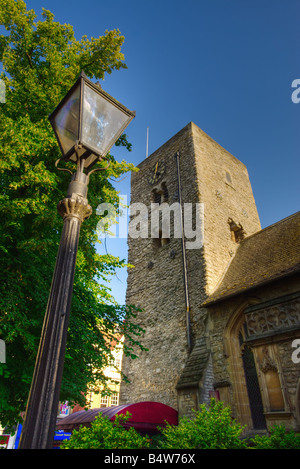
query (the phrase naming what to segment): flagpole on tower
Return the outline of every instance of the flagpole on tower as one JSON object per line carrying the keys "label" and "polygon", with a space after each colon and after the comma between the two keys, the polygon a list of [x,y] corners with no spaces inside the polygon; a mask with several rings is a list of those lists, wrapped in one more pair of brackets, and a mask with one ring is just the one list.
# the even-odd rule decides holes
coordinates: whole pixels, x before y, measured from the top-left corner
{"label": "flagpole on tower", "polygon": [[148,158],[148,151],[149,137],[149,127],[147,127],[147,134],[146,149],[146,158]]}

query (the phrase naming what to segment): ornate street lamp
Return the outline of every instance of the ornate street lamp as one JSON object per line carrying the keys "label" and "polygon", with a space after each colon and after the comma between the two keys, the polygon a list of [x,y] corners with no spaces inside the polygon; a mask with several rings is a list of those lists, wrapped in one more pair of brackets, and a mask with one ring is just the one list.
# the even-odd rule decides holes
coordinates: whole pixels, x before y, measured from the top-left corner
{"label": "ornate street lamp", "polygon": [[63,218],[63,228],[39,346],[19,447],[21,449],[52,449],[56,424],[68,326],[78,245],[81,223],[92,214],[92,210],[87,199],[87,189],[90,175],[93,171],[106,169],[101,167],[90,170],[97,162],[105,159],[108,152],[136,114],[129,110],[92,82],[82,72],[79,78],[49,118],[62,152],[62,160],[75,162],[77,170],[74,174],[68,169],[64,169],[72,174],[66,198],[59,202],[58,211]]}

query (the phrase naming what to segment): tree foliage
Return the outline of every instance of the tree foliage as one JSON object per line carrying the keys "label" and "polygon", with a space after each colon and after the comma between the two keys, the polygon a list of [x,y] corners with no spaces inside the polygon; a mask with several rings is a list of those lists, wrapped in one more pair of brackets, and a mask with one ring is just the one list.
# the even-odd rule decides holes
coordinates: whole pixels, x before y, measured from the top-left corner
{"label": "tree foliage", "polygon": [[251,447],[255,449],[286,449],[293,450],[300,449],[300,436],[296,434],[293,430],[287,430],[284,425],[273,425],[269,430],[268,435],[256,435],[250,442]]}
{"label": "tree foliage", "polygon": [[[47,117],[76,80],[82,69],[90,79],[103,79],[104,75],[126,67],[121,49],[124,39],[118,30],[107,31],[98,38],[76,40],[72,26],[56,22],[52,13],[44,9],[40,21],[33,10],[28,10],[23,0],[0,0],[0,23],[7,33],[0,35],[0,60],[3,70],[1,77],[6,87],[6,102],[0,104],[0,335],[6,344],[6,364],[0,364],[0,421],[2,425],[13,422],[24,408],[29,389],[61,233],[62,221],[56,210],[57,203],[64,197],[69,181],[69,174],[55,170],[54,163],[61,155]],[[132,164],[117,161],[109,154],[111,164],[107,170],[94,173],[89,188],[88,198],[94,214],[82,224],[77,262],[61,399],[84,404],[84,394],[89,382],[105,382],[103,368],[110,360],[110,344],[116,329],[130,338],[132,345],[136,344],[141,331],[130,322],[135,308],[116,305],[108,289],[103,286],[103,280],[117,268],[124,266],[124,261],[111,255],[100,255],[97,251],[97,224],[96,207],[103,202],[113,203],[118,209],[118,194],[110,181],[111,176],[116,179],[122,174],[134,169]],[[117,143],[130,150],[127,138],[123,135]],[[124,353],[132,354],[130,346]]]}

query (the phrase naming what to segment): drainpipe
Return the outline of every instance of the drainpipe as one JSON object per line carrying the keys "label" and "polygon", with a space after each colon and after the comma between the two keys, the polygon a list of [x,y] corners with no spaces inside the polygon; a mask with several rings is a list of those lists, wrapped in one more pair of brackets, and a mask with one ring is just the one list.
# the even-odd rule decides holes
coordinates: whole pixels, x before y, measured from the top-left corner
{"label": "drainpipe", "polygon": [[187,266],[186,255],[185,240],[183,219],[181,201],[182,200],[181,195],[180,169],[179,159],[180,155],[178,151],[175,155],[176,160],[177,170],[178,193],[178,197],[180,206],[180,213],[181,233],[182,255],[183,270],[184,284],[185,295],[186,309],[186,319],[187,337],[187,341],[188,351],[191,352],[192,347],[191,332],[190,311],[189,296],[188,281]]}

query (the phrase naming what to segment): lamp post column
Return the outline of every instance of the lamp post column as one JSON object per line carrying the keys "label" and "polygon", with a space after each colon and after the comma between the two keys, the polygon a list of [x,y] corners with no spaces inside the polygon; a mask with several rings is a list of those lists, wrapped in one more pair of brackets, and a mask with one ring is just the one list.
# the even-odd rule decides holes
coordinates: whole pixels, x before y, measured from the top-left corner
{"label": "lamp post column", "polygon": [[72,294],[76,260],[81,223],[92,214],[92,209],[86,198],[87,194],[88,176],[82,173],[75,173],[69,187],[67,197],[60,201],[57,208],[64,221],[58,254],[41,335],[40,343],[22,431],[19,449],[49,449],[53,447],[55,429],[59,403],[60,388],[62,377]]}

